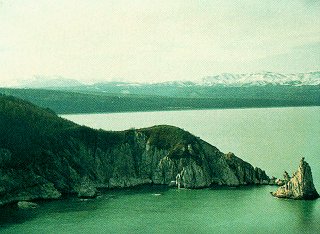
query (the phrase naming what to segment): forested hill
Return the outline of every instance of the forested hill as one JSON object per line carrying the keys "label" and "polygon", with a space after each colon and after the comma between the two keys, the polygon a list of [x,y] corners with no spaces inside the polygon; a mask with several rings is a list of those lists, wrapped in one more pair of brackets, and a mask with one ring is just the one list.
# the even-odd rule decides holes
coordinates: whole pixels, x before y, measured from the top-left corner
{"label": "forested hill", "polygon": [[[0,88],[0,93],[11,95],[30,101],[42,107],[51,109],[60,114],[77,113],[125,112],[138,111],[184,110],[189,109],[239,108],[262,107],[297,106],[320,106],[320,86],[303,86],[299,87],[289,86],[263,86],[261,87],[204,87],[196,89],[192,89],[189,87],[176,87],[174,92],[180,97],[174,97],[158,96],[156,90],[152,95],[130,94],[113,93],[86,91],[67,91],[55,90],[33,89],[22,89]],[[202,97],[182,97],[182,93],[195,94]]]}
{"label": "forested hill", "polygon": [[12,202],[40,199],[48,199],[59,198],[63,194],[76,194],[80,197],[95,197],[99,188],[122,188],[148,184],[167,185],[174,181],[177,175],[181,175],[181,184],[186,188],[198,188],[209,187],[213,185],[227,185],[232,186],[252,184],[266,184],[271,181],[264,171],[243,161],[232,154],[224,154],[215,147],[188,132],[173,126],[158,126],[142,129],[133,129],[118,132],[98,130],[78,125],[59,117],[49,110],[38,107],[28,102],[12,97],[0,95],[0,206]]}
{"label": "forested hill", "polygon": [[0,96],[0,148],[10,149],[11,152],[18,157],[11,159],[0,158],[0,163],[2,167],[10,166],[21,166],[27,163],[30,163],[30,155],[34,155],[33,161],[38,158],[39,150],[48,148],[53,143],[53,139],[56,143],[60,140],[56,137],[65,129],[69,129],[79,126],[69,121],[68,121],[57,116],[52,110],[39,108],[31,103],[14,97],[1,95]]}

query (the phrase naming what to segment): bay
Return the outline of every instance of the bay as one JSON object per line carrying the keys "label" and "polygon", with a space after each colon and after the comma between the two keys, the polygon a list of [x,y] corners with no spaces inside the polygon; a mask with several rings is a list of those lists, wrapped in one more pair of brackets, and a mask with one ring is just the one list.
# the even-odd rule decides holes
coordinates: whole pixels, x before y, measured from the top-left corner
{"label": "bay", "polygon": [[[0,232],[7,233],[271,233],[317,233],[320,228],[320,200],[310,201],[297,201],[273,198],[269,192],[276,190],[274,186],[248,187],[190,190],[167,189],[163,187],[150,187],[107,191],[95,200],[83,200],[72,198],[48,202],[40,202],[40,206],[36,209],[26,210],[19,210],[15,208],[3,208],[0,213]],[[280,177],[285,169],[290,173],[297,169],[299,161],[303,155],[311,166],[316,187],[320,191],[320,167],[319,163],[320,147],[320,107],[296,107],[294,108],[281,108],[202,110],[153,112],[99,114],[63,115],[63,117],[84,125],[107,130],[122,130],[130,128],[139,128],[162,124],[174,125],[189,131],[225,152],[233,152],[238,156],[254,165],[266,170],[267,174]]]}

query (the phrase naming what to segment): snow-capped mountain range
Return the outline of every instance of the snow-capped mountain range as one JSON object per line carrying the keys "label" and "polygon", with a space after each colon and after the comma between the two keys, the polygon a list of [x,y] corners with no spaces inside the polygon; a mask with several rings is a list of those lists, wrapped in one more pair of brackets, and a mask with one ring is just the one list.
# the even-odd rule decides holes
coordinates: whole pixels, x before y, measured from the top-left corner
{"label": "snow-capped mountain range", "polygon": [[202,79],[202,82],[198,83],[201,85],[208,86],[213,86],[217,85],[222,86],[253,86],[276,85],[289,85],[293,86],[312,85],[320,85],[320,72],[299,73],[293,74],[284,74],[269,72],[260,72],[262,73],[242,74],[232,74],[226,73],[214,76],[209,76]]}
{"label": "snow-capped mountain range", "polygon": [[271,72],[264,72],[245,74],[235,74],[225,73],[213,76],[208,76],[197,82],[193,81],[174,81],[150,83],[126,82],[119,82],[109,81],[92,84],[85,84],[73,79],[70,79],[62,77],[53,77],[37,76],[32,80],[21,82],[19,87],[36,88],[61,88],[84,87],[99,89],[103,86],[114,87],[137,87],[135,88],[149,86],[158,87],[182,87],[205,86],[240,87],[255,86],[278,85],[293,86],[320,85],[320,71],[315,72],[302,73],[290,74],[283,74]]}

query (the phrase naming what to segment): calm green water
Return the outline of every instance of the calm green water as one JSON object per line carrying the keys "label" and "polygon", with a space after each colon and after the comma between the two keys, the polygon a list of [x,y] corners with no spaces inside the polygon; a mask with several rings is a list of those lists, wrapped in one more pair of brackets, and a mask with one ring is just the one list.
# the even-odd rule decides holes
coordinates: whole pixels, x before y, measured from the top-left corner
{"label": "calm green water", "polygon": [[168,190],[152,188],[130,191],[111,191],[94,200],[82,201],[78,199],[72,199],[40,204],[39,209],[29,210],[12,211],[11,218],[15,219],[17,223],[2,229],[3,233],[309,233],[316,233],[320,228],[319,220],[320,214],[319,203],[312,201],[292,201],[275,199],[268,193],[274,187],[264,186],[264,187],[209,190],[180,190],[172,189]]}
{"label": "calm green water", "polygon": [[[320,199],[313,201],[294,201],[273,198],[269,193],[277,188],[270,186],[195,190],[180,190],[155,187],[118,191],[108,191],[97,199],[84,201],[74,198],[49,202],[42,202],[39,208],[30,210],[19,210],[12,208],[1,208],[0,213],[0,232],[7,233],[222,233],[319,233],[320,227]],[[120,130],[132,127],[145,127],[157,124],[166,124],[175,125],[185,129],[214,145],[224,152],[232,151],[237,155],[253,164],[266,170],[269,175],[281,176],[284,169],[293,172],[297,167],[301,157],[305,156],[312,168],[315,185],[320,191],[320,167],[319,163],[320,149],[320,107],[300,108],[241,109],[227,110],[211,110],[133,113],[74,115],[63,116],[78,123],[97,128]]]}

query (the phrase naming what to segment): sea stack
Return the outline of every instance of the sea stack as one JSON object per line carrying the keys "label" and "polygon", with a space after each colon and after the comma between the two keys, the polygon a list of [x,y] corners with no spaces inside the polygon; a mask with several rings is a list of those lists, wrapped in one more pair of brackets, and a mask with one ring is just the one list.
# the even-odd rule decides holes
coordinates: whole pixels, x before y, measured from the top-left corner
{"label": "sea stack", "polygon": [[273,192],[272,193],[273,196],[280,198],[298,199],[303,200],[311,200],[319,198],[319,195],[314,186],[313,181],[311,169],[308,163],[302,158],[299,165],[298,171],[294,173],[290,180],[286,182],[283,186],[279,187],[277,191]]}

